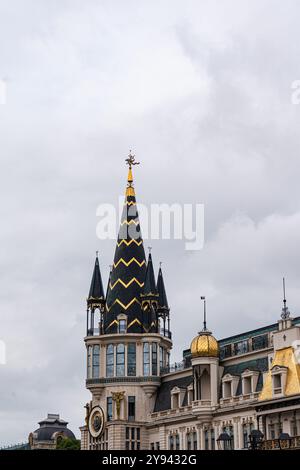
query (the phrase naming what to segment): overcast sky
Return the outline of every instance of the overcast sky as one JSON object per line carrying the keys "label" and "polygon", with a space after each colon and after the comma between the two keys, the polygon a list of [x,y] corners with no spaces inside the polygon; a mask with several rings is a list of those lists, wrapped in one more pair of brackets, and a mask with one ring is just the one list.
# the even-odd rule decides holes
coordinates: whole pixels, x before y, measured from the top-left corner
{"label": "overcast sky", "polygon": [[207,296],[208,324],[218,339],[278,321],[282,304],[281,276],[286,275],[289,308],[295,316],[300,314],[300,236],[299,133],[300,105],[291,105],[292,83],[300,77],[300,6],[298,0],[241,1],[143,0],[58,0],[0,0],[0,77],[7,85],[7,103],[0,106],[1,173],[0,335],[7,347],[7,366],[0,365],[0,446],[25,441],[47,412],[60,413],[76,434],[84,421],[84,405],[91,395],[85,389],[85,348],[86,300],[96,251],[100,250],[100,262],[105,286],[115,247],[115,241],[101,241],[96,238],[96,209],[100,203],[118,204],[118,198],[125,192],[126,178],[125,158],[131,148],[142,163],[134,172],[137,201],[143,203],[203,203],[205,207],[205,243],[202,251],[187,252],[183,241],[151,241],[155,270],[162,261],[171,314],[174,343],[173,360],[180,360],[182,351],[201,327],[202,313],[199,296]]}

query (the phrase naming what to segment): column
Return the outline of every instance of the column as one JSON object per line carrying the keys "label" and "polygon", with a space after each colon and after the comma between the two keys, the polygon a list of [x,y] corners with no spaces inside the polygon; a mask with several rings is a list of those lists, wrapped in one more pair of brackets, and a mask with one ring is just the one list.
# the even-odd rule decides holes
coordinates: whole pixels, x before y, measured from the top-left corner
{"label": "column", "polygon": [[198,450],[202,450],[201,443],[201,425],[197,425],[197,446]]}
{"label": "column", "polygon": [[180,450],[186,450],[186,429],[185,427],[181,427],[179,428],[180,438]]}
{"label": "column", "polygon": [[235,418],[233,419],[233,423],[234,441],[234,450],[240,449],[239,448],[239,437],[238,426],[239,418]]}
{"label": "column", "polygon": [[243,425],[241,419],[239,419],[238,422],[238,447],[239,449],[243,449],[244,447],[243,427]]}

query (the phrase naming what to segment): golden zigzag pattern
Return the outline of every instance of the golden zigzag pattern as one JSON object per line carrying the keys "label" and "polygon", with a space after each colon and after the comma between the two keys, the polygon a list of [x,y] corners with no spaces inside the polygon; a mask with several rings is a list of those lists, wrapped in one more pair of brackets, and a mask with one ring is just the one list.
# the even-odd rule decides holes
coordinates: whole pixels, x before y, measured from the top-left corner
{"label": "golden zigzag pattern", "polygon": [[136,317],[127,327],[127,330],[136,323],[141,326],[144,330],[145,331],[146,331],[145,327],[142,324]]}
{"label": "golden zigzag pattern", "polygon": [[123,244],[127,245],[125,246],[129,246],[133,243],[134,243],[138,246],[140,246],[143,242],[142,240],[138,241],[134,239],[132,239],[129,241],[125,240],[127,239],[122,239],[121,242],[117,243],[118,248],[119,247]]}
{"label": "golden zigzag pattern", "polygon": [[145,260],[144,260],[141,262],[140,262],[134,257],[130,259],[131,260],[127,262],[122,258],[120,258],[117,263],[114,263],[113,266],[115,268],[117,268],[120,263],[122,263],[127,267],[131,265],[134,261],[139,267],[141,267],[145,264]]}
{"label": "golden zigzag pattern", "polygon": [[134,201],[125,201],[124,203],[124,207],[126,204],[127,206],[136,205],[136,202]]}
{"label": "golden zigzag pattern", "polygon": [[126,289],[134,282],[135,282],[140,286],[138,287],[142,287],[144,286],[144,282],[140,282],[135,277],[131,279],[127,284],[119,278],[116,280],[114,284],[110,283],[110,289],[113,290],[115,286],[119,283],[123,285]]}
{"label": "golden zigzag pattern", "polygon": [[108,313],[115,304],[119,304],[124,310],[127,310],[132,304],[136,302],[137,303],[140,305],[140,303],[136,297],[134,297],[127,305],[123,304],[119,299],[116,299],[110,307],[107,307],[108,311]]}
{"label": "golden zigzag pattern", "polygon": [[122,221],[120,225],[122,226],[125,225],[132,225],[134,224],[135,226],[139,225],[139,220],[131,219],[133,220],[128,221],[126,220]]}

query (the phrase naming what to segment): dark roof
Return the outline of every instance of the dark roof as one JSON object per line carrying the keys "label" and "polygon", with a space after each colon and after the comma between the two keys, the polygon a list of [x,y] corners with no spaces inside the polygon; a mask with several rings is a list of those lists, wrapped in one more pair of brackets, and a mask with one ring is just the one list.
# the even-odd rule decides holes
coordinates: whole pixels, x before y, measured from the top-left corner
{"label": "dark roof", "polygon": [[127,331],[135,333],[143,332],[148,329],[149,315],[144,315],[141,306],[141,295],[144,284],[146,271],[146,262],[143,242],[141,236],[135,193],[132,183],[132,177],[131,172],[129,173],[125,199],[114,259],[106,301],[106,311],[104,321],[104,325],[105,333],[113,333],[117,332],[117,318],[119,314],[124,313],[128,316],[127,321]]}
{"label": "dark roof", "polygon": [[152,294],[157,294],[157,290],[156,285],[154,272],[152,258],[151,253],[150,252],[149,254],[146,273],[144,286],[143,291],[143,295]]}
{"label": "dark roof", "polygon": [[[263,373],[268,371],[268,357],[260,358],[255,360],[251,360],[243,362],[237,364],[229,365],[224,367],[223,376],[227,374],[240,377],[238,385],[236,394],[237,396],[242,394],[242,380],[241,375],[244,371],[248,369],[252,371],[258,371],[259,373],[256,390],[254,391],[258,392],[262,390],[263,382]],[[221,388],[221,396],[222,394],[222,386]]]}
{"label": "dark roof", "polygon": [[104,293],[101,275],[100,270],[98,255],[96,257],[93,274],[89,293],[89,299],[104,299]]}
{"label": "dark roof", "polygon": [[[190,374],[190,376],[184,377],[179,378],[168,381],[162,383],[158,391],[155,404],[154,411],[155,412],[163,411],[171,409],[171,390],[175,387],[183,388],[185,389],[193,382],[193,378]],[[183,405],[187,405],[187,394],[186,392],[183,401]]]}
{"label": "dark roof", "polygon": [[40,428],[34,431],[34,438],[39,441],[44,441],[51,440],[54,433],[58,432],[63,433],[65,437],[75,439],[73,432],[66,427],[68,423],[60,418],[59,414],[48,414],[46,418],[39,422]]}
{"label": "dark roof", "polygon": [[160,267],[158,275],[157,285],[157,289],[159,296],[159,307],[162,308],[169,309],[167,297],[165,288],[163,276],[161,267]]}
{"label": "dark roof", "polygon": [[68,427],[60,426],[44,426],[34,431],[34,438],[39,441],[47,441],[51,440],[54,433],[59,432],[64,434],[64,436],[75,440],[75,436],[72,431],[67,428]]}

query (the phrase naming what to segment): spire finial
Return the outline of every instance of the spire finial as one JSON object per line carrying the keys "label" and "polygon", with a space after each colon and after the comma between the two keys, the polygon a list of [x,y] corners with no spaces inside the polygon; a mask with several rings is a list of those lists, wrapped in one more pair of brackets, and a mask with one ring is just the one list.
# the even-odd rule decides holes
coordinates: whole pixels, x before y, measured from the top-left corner
{"label": "spire finial", "polygon": [[128,178],[127,178],[129,186],[132,186],[133,180],[132,170],[132,166],[137,165],[141,164],[140,163],[135,161],[135,155],[132,155],[131,149],[128,156],[129,157],[125,160],[126,162],[126,163],[129,167],[128,174]]}
{"label": "spire finial", "polygon": [[201,300],[205,301],[204,302],[203,320],[203,330],[201,330],[205,332],[207,331],[206,320],[206,300],[205,296],[201,296]]}
{"label": "spire finial", "polygon": [[162,265],[162,261],[160,261],[159,263],[160,269]]}
{"label": "spire finial", "polygon": [[148,248],[149,254],[151,254],[152,247],[150,245]]}
{"label": "spire finial", "polygon": [[99,251],[97,249],[96,254],[97,259],[99,255]]}
{"label": "spire finial", "polygon": [[132,155],[132,151],[130,150],[129,154],[127,159],[125,160],[127,165],[129,165],[129,169],[131,170],[132,166],[137,165],[141,164],[139,163],[141,162],[136,162],[135,159],[135,155]]}
{"label": "spire finial", "polygon": [[282,310],[281,317],[283,320],[288,319],[290,316],[290,311],[288,310],[286,298],[286,290],[285,283],[285,279],[283,276],[283,306]]}

